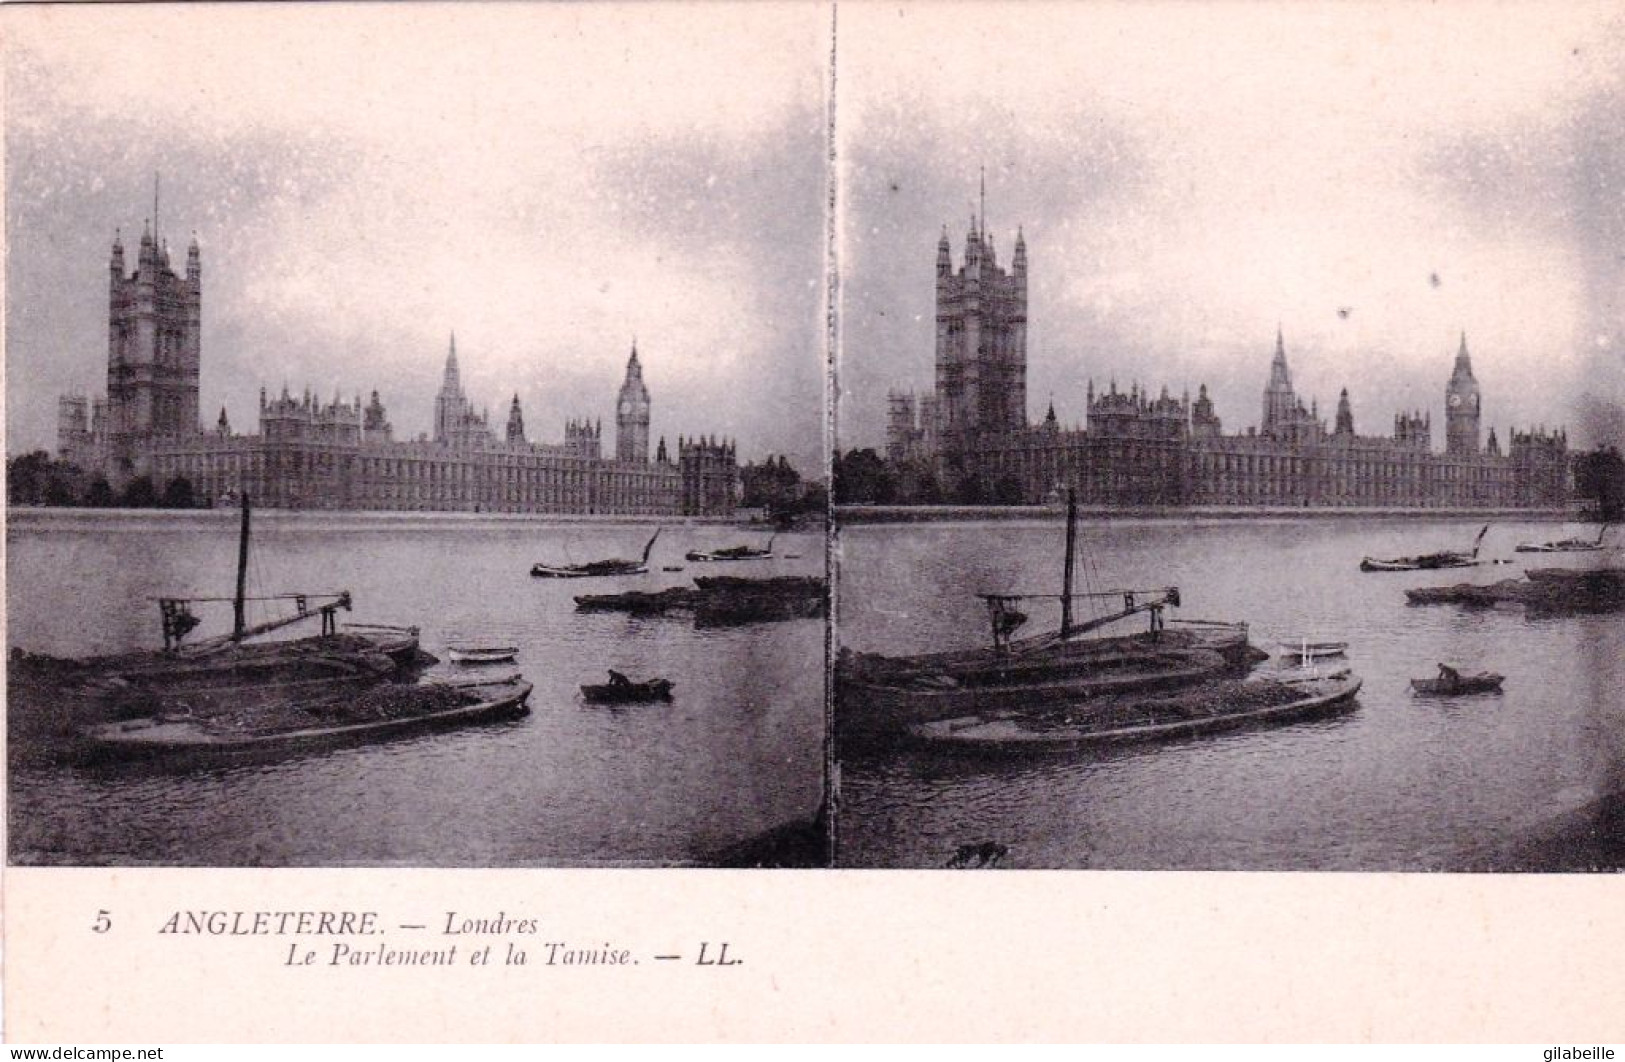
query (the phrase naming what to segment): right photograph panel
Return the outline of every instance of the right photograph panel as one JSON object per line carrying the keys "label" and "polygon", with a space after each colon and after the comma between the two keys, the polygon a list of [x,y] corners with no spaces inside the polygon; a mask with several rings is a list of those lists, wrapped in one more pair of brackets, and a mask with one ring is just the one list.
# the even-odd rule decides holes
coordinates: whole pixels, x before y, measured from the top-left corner
{"label": "right photograph panel", "polygon": [[1148,5],[956,6],[842,6],[836,84],[840,290],[836,368],[834,725],[840,813],[836,864],[846,867],[1578,872],[1625,867],[1625,557],[1621,557],[1625,188],[1625,23],[1608,6]]}

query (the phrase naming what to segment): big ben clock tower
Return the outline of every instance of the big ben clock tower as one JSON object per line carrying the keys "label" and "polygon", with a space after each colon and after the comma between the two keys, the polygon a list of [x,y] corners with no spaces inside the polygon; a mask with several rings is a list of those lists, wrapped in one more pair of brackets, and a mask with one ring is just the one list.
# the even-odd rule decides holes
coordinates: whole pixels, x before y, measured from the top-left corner
{"label": "big ben clock tower", "polygon": [[1473,376],[1464,333],[1463,333],[1446,396],[1446,454],[1474,454],[1479,452],[1479,433],[1481,402],[1479,387]]}
{"label": "big ben clock tower", "polygon": [[641,368],[634,339],[624,382],[619,394],[616,412],[617,436],[616,459],[624,462],[647,463],[649,455],[650,397],[641,375]]}

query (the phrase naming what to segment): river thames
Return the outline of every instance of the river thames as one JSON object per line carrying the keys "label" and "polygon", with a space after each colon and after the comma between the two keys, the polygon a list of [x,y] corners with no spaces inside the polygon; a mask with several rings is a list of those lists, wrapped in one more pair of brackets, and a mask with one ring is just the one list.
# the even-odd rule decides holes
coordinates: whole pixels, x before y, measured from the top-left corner
{"label": "river thames", "polygon": [[[174,773],[71,766],[59,719],[8,712],[11,858],[14,863],[251,866],[363,865],[478,866],[689,864],[787,822],[810,819],[820,804],[824,771],[824,623],[812,619],[701,630],[688,618],[575,613],[572,595],[687,585],[695,574],[822,574],[825,554],[822,534],[779,534],[774,559],[718,565],[685,563],[684,551],[767,541],[768,532],[717,525],[665,526],[645,576],[573,580],[532,579],[530,565],[637,556],[656,525],[445,516],[264,513],[255,513],[249,592],[351,590],[356,608],[340,620],[420,626],[423,648],[443,659],[448,644],[518,645],[517,663],[479,669],[480,673],[521,673],[534,684],[529,715],[516,721],[289,758],[266,764]],[[156,595],[229,597],[236,565],[236,514],[12,510],[7,531],[8,647],[71,657],[155,648],[161,643]],[[672,702],[601,708],[582,703],[579,685],[604,680],[608,668],[676,683]],[[199,607],[211,630],[229,629],[230,604]],[[443,662],[429,676],[471,673]]]}
{"label": "river thames", "polygon": [[[1255,645],[1278,653],[1278,643],[1306,637],[1348,641],[1348,664],[1365,682],[1354,709],[1327,719],[1142,745],[974,755],[916,744],[886,751],[842,750],[837,863],[849,867],[942,867],[959,846],[992,840],[1009,848],[1009,867],[1278,870],[1569,870],[1623,866],[1621,794],[1625,792],[1625,613],[1542,617],[1514,607],[1408,606],[1405,588],[1517,578],[1526,567],[1619,564],[1620,554],[1515,554],[1515,544],[1567,536],[1556,523],[1495,523],[1485,538],[1482,556],[1510,563],[1434,572],[1361,573],[1360,559],[1469,547],[1482,521],[1413,518],[1145,519],[1090,520],[1079,525],[1079,589],[1179,587],[1184,604],[1173,617],[1246,621]],[[839,533],[838,642],[861,652],[908,653],[987,644],[987,619],[976,591],[1060,592],[1063,521],[1047,520],[850,526]],[[1433,675],[1440,661],[1506,675],[1503,694],[1437,699],[1413,696],[1408,680]],[[1054,627],[1057,617],[1035,604],[1030,632]],[[1114,630],[1140,630],[1141,618]]]}

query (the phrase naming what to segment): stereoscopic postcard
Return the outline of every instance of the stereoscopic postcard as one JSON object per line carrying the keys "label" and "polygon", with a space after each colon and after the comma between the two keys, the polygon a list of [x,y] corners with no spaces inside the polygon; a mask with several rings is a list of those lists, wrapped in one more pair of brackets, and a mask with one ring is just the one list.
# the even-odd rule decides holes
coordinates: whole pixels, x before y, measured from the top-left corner
{"label": "stereoscopic postcard", "polygon": [[1617,1041],[1625,810],[1625,21],[1616,5],[804,3],[7,5],[4,20],[6,568],[5,1034],[26,1042],[1020,1039]]}

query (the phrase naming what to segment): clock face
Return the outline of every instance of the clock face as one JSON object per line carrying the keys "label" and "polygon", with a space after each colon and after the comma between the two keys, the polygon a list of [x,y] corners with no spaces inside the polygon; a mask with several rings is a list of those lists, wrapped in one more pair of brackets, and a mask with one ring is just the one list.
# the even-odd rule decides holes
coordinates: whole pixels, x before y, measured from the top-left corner
{"label": "clock face", "polygon": [[1459,407],[1462,400],[1460,394],[1453,394],[1449,396],[1448,403],[1451,407]]}
{"label": "clock face", "polygon": [[631,404],[630,400],[623,400],[620,404],[620,413],[623,415],[630,415],[631,411]]}

